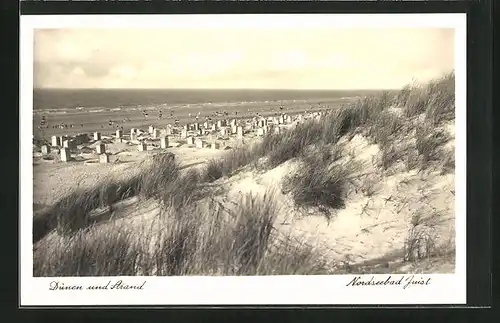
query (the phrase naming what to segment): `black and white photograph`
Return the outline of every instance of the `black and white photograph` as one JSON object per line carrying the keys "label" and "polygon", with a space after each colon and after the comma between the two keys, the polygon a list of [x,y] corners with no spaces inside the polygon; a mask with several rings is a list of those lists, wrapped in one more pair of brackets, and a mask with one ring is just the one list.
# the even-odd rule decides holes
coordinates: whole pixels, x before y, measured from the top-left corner
{"label": "black and white photograph", "polygon": [[[233,15],[99,16],[21,17],[21,60],[22,176],[22,290],[28,304],[95,304],[118,304],[122,301],[187,303],[191,297],[194,302],[273,302],[304,302],[314,288],[348,290],[325,298],[326,303],[382,301],[401,302],[413,300],[434,302],[465,299],[465,17],[459,14],[413,15]],[[163,299],[154,298],[164,287],[168,295]],[[242,295],[245,287],[260,295]]]}

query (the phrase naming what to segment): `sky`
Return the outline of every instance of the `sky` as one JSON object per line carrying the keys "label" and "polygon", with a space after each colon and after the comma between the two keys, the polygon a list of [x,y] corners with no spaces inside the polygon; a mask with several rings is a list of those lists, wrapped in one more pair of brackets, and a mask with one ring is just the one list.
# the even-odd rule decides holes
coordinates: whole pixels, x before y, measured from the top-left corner
{"label": "sky", "polygon": [[218,28],[110,29],[36,29],[34,35],[34,88],[176,88],[225,89],[233,88],[248,89],[392,89],[400,88],[414,79],[424,82],[454,69],[454,30],[445,28],[392,28],[382,29],[302,28],[298,26],[294,28],[238,29]]}

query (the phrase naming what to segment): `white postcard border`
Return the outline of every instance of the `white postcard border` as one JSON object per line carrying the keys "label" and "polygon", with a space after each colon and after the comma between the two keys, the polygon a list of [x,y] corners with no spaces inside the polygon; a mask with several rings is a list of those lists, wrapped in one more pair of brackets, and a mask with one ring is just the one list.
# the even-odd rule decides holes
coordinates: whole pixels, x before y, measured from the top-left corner
{"label": "white postcard border", "polygon": [[[20,16],[20,173],[20,306],[67,305],[192,305],[311,304],[464,304],[466,300],[466,113],[466,14],[357,14],[347,15],[319,14],[305,15],[96,15]],[[383,286],[359,287],[345,286],[356,276],[348,275],[326,276],[211,277],[95,277],[33,278],[32,239],[33,167],[32,162],[31,140],[33,133],[32,125],[33,79],[33,29],[38,28],[141,28],[192,27],[196,25],[211,28],[315,28],[319,27],[346,28],[393,28],[397,27],[420,28],[455,28],[456,120],[456,175],[455,179],[456,193],[456,274],[415,275],[414,279],[432,280],[428,286]],[[143,290],[81,291],[49,291],[49,285],[54,279],[67,285],[84,285],[106,284],[110,279],[113,283],[121,279],[130,284],[141,284],[146,281]],[[374,275],[375,279],[387,279],[390,275]],[[398,280],[403,275],[392,275],[391,279]],[[372,275],[364,275],[362,279],[367,280]]]}

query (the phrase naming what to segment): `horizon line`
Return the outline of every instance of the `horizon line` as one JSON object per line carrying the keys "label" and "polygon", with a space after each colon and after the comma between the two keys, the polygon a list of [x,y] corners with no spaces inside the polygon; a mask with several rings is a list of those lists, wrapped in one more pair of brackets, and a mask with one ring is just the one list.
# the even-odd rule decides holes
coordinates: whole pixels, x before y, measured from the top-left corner
{"label": "horizon line", "polygon": [[250,91],[254,90],[265,91],[274,91],[278,90],[285,91],[385,91],[400,90],[404,87],[396,88],[352,88],[348,89],[336,88],[274,88],[153,88],[116,88],[112,87],[108,88],[104,87],[98,88],[85,88],[81,87],[71,88],[61,87],[63,88],[55,87],[33,87],[33,90],[203,90],[214,91],[241,90]]}

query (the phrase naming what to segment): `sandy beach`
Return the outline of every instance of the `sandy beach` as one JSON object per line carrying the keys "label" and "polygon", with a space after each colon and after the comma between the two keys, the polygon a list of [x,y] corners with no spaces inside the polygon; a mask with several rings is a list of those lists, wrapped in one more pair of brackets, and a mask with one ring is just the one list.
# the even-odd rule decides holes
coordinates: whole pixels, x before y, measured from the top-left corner
{"label": "sandy beach", "polygon": [[[205,122],[207,117],[214,122],[225,119],[246,119],[260,116],[264,117],[275,116],[285,113],[291,115],[321,111],[327,109],[336,108],[350,101],[347,99],[333,99],[329,100],[311,100],[312,102],[281,105],[276,103],[249,103],[234,105],[227,105],[221,104],[212,106],[194,107],[164,107],[160,106],[144,108],[122,109],[102,109],[66,110],[62,113],[44,113],[40,111],[34,111],[33,119],[34,135],[38,138],[44,138],[48,141],[51,135],[65,135],[98,131],[110,133],[121,127],[126,131],[132,128],[143,128],[152,125],[156,127],[164,127],[170,124],[174,124],[176,120],[181,124],[197,122],[201,123]],[[43,115],[47,123],[45,127],[39,128]],[[67,127],[60,127],[61,123]],[[227,111],[227,116],[222,113]],[[147,113],[145,118],[143,111]],[[108,121],[112,121],[111,126]]]}

